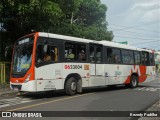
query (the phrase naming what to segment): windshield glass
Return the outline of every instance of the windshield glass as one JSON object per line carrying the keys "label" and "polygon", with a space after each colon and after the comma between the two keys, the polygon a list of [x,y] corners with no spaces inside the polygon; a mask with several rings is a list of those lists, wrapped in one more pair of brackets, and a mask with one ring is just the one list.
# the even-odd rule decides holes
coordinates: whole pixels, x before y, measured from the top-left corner
{"label": "windshield glass", "polygon": [[28,38],[24,38],[20,40],[17,42],[14,50],[13,65],[12,70],[12,74],[26,73],[29,68],[30,68],[31,64],[32,55],[33,47],[33,37],[26,37]]}

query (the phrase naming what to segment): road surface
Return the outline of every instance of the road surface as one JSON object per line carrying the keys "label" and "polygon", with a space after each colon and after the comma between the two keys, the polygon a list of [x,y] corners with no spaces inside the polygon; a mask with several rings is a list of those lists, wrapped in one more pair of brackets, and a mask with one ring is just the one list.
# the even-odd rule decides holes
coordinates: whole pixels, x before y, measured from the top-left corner
{"label": "road surface", "polygon": [[[21,96],[17,96],[3,97],[0,100],[0,110],[3,111],[52,111],[48,114],[54,114],[54,111],[61,111],[63,112],[58,112],[58,114],[65,114],[65,112],[70,111],[103,111],[101,112],[108,111],[143,111],[145,110],[152,105],[157,101],[160,99],[160,79],[158,76],[157,79],[153,81],[148,83],[140,84],[138,88],[133,89],[127,88],[123,86],[122,85],[115,88],[104,87],[88,88],[83,90],[83,94],[78,94],[74,96],[66,96],[64,92],[62,91],[58,91],[53,94],[48,95],[48,94],[43,93],[33,94],[26,94]],[[92,117],[97,114],[95,113],[97,112],[90,113],[94,115],[91,117],[55,117],[55,119],[62,120],[60,119],[71,120],[83,120],[81,119],[89,120],[93,119],[98,120],[127,120],[138,119],[138,117],[105,117]],[[43,119],[52,119],[49,117],[45,118],[40,118]],[[17,120],[17,118],[12,118],[12,120]],[[36,118],[30,118],[31,120]],[[71,112],[70,112],[67,114],[71,114]],[[5,118],[1,118],[2,120]]]}

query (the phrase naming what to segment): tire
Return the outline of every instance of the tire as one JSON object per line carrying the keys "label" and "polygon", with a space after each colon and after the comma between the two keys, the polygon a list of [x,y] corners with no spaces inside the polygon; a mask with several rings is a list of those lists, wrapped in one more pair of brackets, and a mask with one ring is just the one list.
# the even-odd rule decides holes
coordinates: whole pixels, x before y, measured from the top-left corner
{"label": "tire", "polygon": [[77,90],[77,82],[75,78],[73,77],[69,78],[66,82],[65,86],[65,90],[66,94],[71,96],[75,94],[76,94]]}
{"label": "tire", "polygon": [[131,88],[136,88],[138,85],[138,77],[133,75],[134,76],[131,76],[130,84],[129,84]]}

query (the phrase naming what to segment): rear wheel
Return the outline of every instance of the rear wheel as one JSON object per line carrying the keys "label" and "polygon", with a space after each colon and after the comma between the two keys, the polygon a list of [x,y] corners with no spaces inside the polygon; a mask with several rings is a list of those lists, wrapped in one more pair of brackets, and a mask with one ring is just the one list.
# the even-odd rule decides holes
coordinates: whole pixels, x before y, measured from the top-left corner
{"label": "rear wheel", "polygon": [[130,86],[132,88],[136,88],[138,85],[138,77],[133,75],[132,77],[131,75]]}
{"label": "rear wheel", "polygon": [[73,77],[69,78],[66,82],[65,87],[65,91],[67,95],[72,95],[76,94],[77,90],[77,82],[75,78]]}

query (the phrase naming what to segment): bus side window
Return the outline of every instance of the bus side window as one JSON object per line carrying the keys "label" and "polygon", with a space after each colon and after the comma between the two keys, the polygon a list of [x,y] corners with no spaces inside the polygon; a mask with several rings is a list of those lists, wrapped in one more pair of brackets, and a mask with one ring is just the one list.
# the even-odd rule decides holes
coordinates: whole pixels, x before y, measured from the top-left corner
{"label": "bus side window", "polygon": [[[46,50],[44,52],[44,56],[43,61],[51,61],[51,46],[49,45],[48,44],[46,48],[45,47]],[[45,45],[45,46],[46,46],[46,45]]]}
{"label": "bus side window", "polygon": [[133,51],[127,50],[121,50],[122,56],[122,62],[125,64],[134,64],[134,60]]}
{"label": "bus side window", "polygon": [[75,59],[76,48],[76,44],[71,42],[66,42],[65,45],[65,60],[70,60],[74,61]]}
{"label": "bus side window", "polygon": [[37,46],[36,55],[36,62],[39,63],[43,61],[44,55],[44,49],[43,51],[44,45],[39,45]]}
{"label": "bus side window", "polygon": [[101,63],[102,61],[102,47],[96,47],[96,61],[97,63]]}
{"label": "bus side window", "polygon": [[46,61],[47,62],[48,61],[52,61],[57,62],[58,60],[58,48],[55,46],[46,45],[48,46],[40,45],[38,45],[37,48],[36,58],[36,62],[38,63]]}
{"label": "bus side window", "polygon": [[155,54],[151,53],[149,55],[150,66],[156,65],[155,64],[154,55]]}
{"label": "bus side window", "polygon": [[142,51],[142,57],[141,62],[142,60],[142,65],[147,65],[145,66],[149,65],[149,53],[144,51]]}
{"label": "bus side window", "polygon": [[86,61],[87,59],[86,49],[86,45],[84,44],[78,43],[77,46],[77,58],[78,56],[77,60],[80,61]]}
{"label": "bus side window", "polygon": [[112,63],[113,59],[114,59],[112,53],[112,49],[111,48],[107,48],[107,61],[108,63]]}
{"label": "bus side window", "polygon": [[113,63],[111,64],[117,63],[121,63],[121,57],[120,50],[119,49],[111,48],[107,48],[107,63]]}
{"label": "bus side window", "polygon": [[140,52],[134,51],[134,56],[135,64],[140,64],[141,62],[140,56]]}
{"label": "bus side window", "polygon": [[50,49],[51,47],[50,51],[51,61],[57,62],[58,60],[58,47],[56,46],[51,46]]}
{"label": "bus side window", "polygon": [[90,62],[93,63],[94,63],[94,47],[92,46],[91,45],[89,49],[90,51]]}

